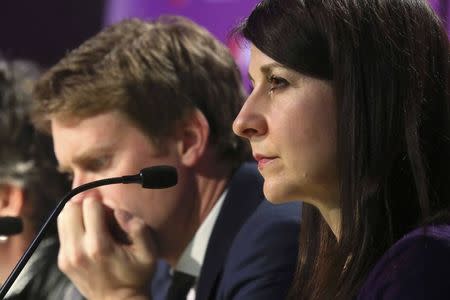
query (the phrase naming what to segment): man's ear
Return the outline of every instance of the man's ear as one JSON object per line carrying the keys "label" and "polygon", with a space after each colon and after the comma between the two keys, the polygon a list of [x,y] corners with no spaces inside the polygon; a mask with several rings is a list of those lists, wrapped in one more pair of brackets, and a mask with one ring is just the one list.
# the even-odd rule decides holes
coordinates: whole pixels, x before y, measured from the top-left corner
{"label": "man's ear", "polygon": [[22,211],[24,203],[24,198],[25,196],[24,191],[21,187],[14,185],[8,184],[0,185],[0,216],[19,216]]}
{"label": "man's ear", "polygon": [[178,132],[178,150],[180,155],[181,161],[185,166],[190,167],[194,166],[205,153],[208,143],[210,131],[209,123],[203,113],[196,108],[187,119],[182,124]]}

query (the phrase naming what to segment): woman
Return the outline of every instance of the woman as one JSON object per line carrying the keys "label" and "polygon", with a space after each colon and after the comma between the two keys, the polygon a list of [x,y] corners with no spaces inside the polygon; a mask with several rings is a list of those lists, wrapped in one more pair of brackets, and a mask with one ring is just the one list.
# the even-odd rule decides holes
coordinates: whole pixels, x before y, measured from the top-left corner
{"label": "woman", "polygon": [[303,216],[298,269],[290,295],[294,299],[450,299],[450,116],[449,93],[449,42],[442,25],[425,0],[264,0],[256,7],[239,31],[251,44],[250,79],[255,87],[234,123],[234,131],[249,140],[260,171],[265,178],[264,191],[268,199],[276,203],[301,199],[305,202]]}

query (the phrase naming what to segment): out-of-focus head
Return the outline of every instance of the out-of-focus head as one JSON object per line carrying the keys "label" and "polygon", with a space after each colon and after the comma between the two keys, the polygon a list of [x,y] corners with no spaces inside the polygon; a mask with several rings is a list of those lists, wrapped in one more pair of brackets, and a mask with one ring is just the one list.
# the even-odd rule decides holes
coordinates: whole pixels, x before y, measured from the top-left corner
{"label": "out-of-focus head", "polygon": [[108,28],[70,53],[40,79],[34,93],[35,97],[38,101],[38,113],[45,122],[54,116],[67,116],[83,118],[114,110],[119,111],[128,119],[150,137],[152,141],[162,147],[166,138],[173,135],[178,125],[191,115],[196,108],[207,118],[210,129],[209,143],[217,149],[220,158],[237,165],[243,159],[243,142],[232,133],[231,122],[237,114],[245,97],[238,68],[227,48],[203,28],[184,18],[167,16],[148,22],[135,19],[123,21]]}
{"label": "out-of-focus head", "polygon": [[34,83],[40,73],[38,66],[28,61],[8,61],[0,58],[0,183],[0,187],[4,192],[11,186],[22,188],[25,196],[23,206],[15,212],[7,212],[8,215],[20,216],[37,228],[55,205],[58,199],[68,188],[66,178],[57,172],[56,161],[53,154],[51,138],[35,130],[31,121],[31,92]]}

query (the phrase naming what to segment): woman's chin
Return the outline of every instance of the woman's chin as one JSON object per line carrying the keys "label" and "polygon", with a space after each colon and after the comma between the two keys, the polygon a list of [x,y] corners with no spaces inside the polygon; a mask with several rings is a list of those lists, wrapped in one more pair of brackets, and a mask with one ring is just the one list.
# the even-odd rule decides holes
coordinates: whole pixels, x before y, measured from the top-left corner
{"label": "woman's chin", "polygon": [[265,196],[268,201],[274,204],[279,204],[291,202],[295,201],[299,201],[298,197],[296,198],[293,194],[289,192],[289,189],[285,187],[281,184],[269,184],[265,181],[263,191]]}

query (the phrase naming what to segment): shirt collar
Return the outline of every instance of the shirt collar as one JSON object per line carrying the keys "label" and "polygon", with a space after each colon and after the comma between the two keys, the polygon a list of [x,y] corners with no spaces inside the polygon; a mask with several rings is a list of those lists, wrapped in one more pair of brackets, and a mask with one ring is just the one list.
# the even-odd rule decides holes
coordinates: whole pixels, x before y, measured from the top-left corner
{"label": "shirt collar", "polygon": [[175,270],[183,272],[196,277],[200,276],[200,271],[203,264],[204,259],[206,252],[208,243],[214,226],[217,219],[225,198],[228,191],[229,190],[225,190],[220,197],[204,221],[200,226],[196,232],[193,238],[185,249],[180,258],[175,268]]}

